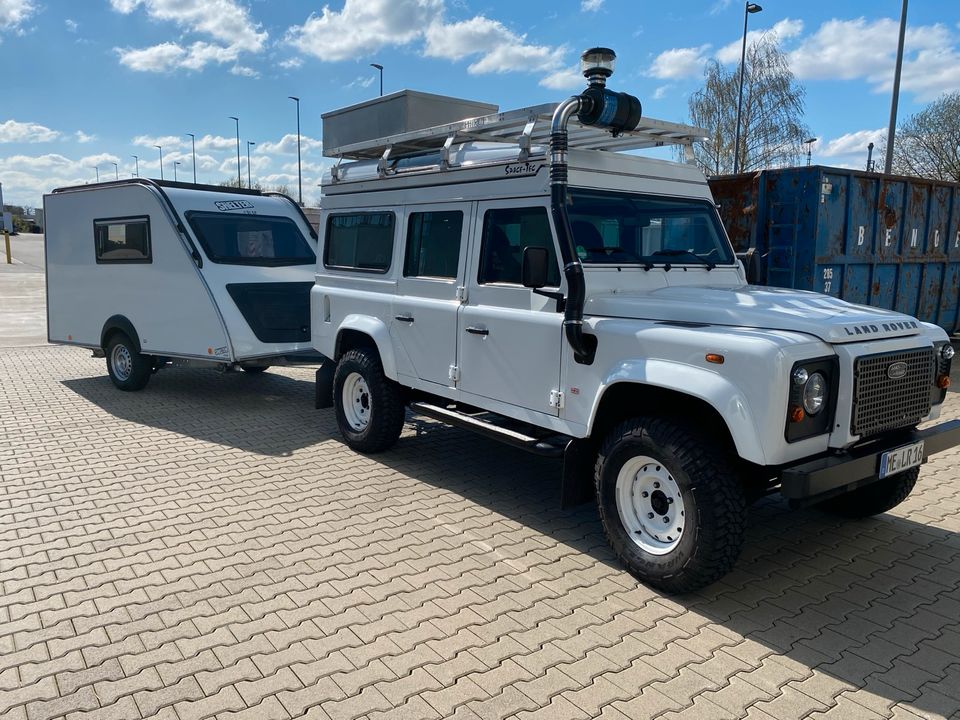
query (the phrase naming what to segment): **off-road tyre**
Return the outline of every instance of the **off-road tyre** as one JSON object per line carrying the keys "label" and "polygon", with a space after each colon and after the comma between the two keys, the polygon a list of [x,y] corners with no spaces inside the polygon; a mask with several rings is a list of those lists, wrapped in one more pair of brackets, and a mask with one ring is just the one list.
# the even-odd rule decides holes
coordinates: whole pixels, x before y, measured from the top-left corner
{"label": "off-road tyre", "polygon": [[849,518],[864,518],[884,513],[892,509],[901,503],[910,495],[918,480],[920,468],[916,467],[896,474],[846,493],[830,498],[817,506],[828,512]]}
{"label": "off-road tyre", "polygon": [[[386,377],[379,358],[374,351],[362,348],[347,351],[339,360],[334,375],[333,400],[338,425],[345,442],[354,450],[365,453],[377,453],[388,449],[396,443],[402,431],[405,415],[405,407],[400,386]],[[344,387],[348,381],[355,383],[357,374],[361,377],[367,391],[366,423],[361,429],[348,420],[349,409],[345,408]]]}
{"label": "off-road tyre", "polygon": [[242,370],[246,373],[252,375],[259,375],[263,373],[268,370],[270,366],[242,366]]}
{"label": "off-road tyre", "polygon": [[138,391],[144,388],[147,384],[153,371],[153,362],[151,357],[138,352],[126,333],[116,332],[109,337],[105,350],[105,355],[107,370],[111,380],[116,387],[123,391]]}
{"label": "off-road tyre", "polygon": [[[738,559],[744,539],[748,505],[743,487],[734,470],[733,459],[728,451],[716,444],[705,434],[687,429],[678,421],[659,418],[641,417],[626,421],[611,431],[602,444],[595,467],[595,484],[600,517],[610,545],[628,570],[645,584],[672,593],[688,593],[707,586],[730,571]],[[640,547],[624,524],[618,509],[617,480],[629,461],[645,456],[663,466],[673,488],[679,489],[687,523],[676,546],[662,554],[655,554]]]}

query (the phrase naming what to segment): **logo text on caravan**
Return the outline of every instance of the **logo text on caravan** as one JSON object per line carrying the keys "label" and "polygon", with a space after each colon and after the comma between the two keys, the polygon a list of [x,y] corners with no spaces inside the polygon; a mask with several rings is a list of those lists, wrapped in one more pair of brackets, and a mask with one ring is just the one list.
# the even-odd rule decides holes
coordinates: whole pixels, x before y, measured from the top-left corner
{"label": "logo text on caravan", "polygon": [[244,200],[233,200],[229,201],[219,201],[215,202],[216,207],[221,211],[235,210],[253,208],[254,206],[251,202]]}

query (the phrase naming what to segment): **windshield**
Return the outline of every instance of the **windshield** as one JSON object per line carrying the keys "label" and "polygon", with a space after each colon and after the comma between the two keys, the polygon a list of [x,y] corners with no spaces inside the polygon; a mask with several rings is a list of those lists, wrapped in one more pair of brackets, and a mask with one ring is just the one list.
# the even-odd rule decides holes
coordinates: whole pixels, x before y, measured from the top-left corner
{"label": "windshield", "polygon": [[729,244],[718,223],[715,210],[707,201],[671,199],[618,192],[590,190],[571,188],[571,201],[568,210],[578,256],[584,264],[699,265],[732,264],[733,256]]}
{"label": "windshield", "polygon": [[209,258],[213,263],[272,266],[312,264],[316,262],[315,254],[295,223],[290,218],[284,217],[197,212],[189,212],[186,217]]}

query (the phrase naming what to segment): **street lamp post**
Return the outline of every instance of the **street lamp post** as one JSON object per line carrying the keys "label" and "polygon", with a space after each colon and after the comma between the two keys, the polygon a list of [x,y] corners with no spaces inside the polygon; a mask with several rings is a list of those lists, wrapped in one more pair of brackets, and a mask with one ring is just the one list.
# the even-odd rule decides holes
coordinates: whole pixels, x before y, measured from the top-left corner
{"label": "street lamp post", "polygon": [[160,145],[155,145],[153,146],[159,150],[160,158],[160,172],[161,178],[159,179],[164,180],[163,176],[162,155],[162,146]]}
{"label": "street lamp post", "polygon": [[181,163],[181,161],[175,161],[174,164],[174,175],[175,183],[177,180],[177,168]]}
{"label": "street lamp post", "polygon": [[135,160],[135,169],[136,167],[135,176],[139,178],[139,159],[137,155],[132,155],[132,156]]}
{"label": "street lamp post", "polygon": [[99,182],[99,171],[97,166],[91,166],[92,169],[95,169],[96,175],[96,182]]}
{"label": "street lamp post", "polygon": [[300,119],[300,98],[295,96],[288,96],[288,98],[296,102],[297,118],[297,137],[298,159],[298,203],[302,206],[303,204],[302,193],[302,176],[301,153],[301,142]]}
{"label": "street lamp post", "polygon": [[119,181],[118,163],[114,162],[110,163],[113,164],[115,168],[115,179]]}
{"label": "street lamp post", "polygon": [[908,0],[902,0],[902,5],[897,54],[893,87],[889,125],[888,130],[884,170],[885,174],[891,174],[893,157],[899,94],[903,57]]}
{"label": "street lamp post", "polygon": [[866,172],[872,172],[872,167],[873,163],[872,158],[873,151],[875,146],[873,142],[868,143],[868,154],[866,168]]}
{"label": "street lamp post", "polygon": [[255,146],[257,144],[252,141],[246,141],[247,151],[247,158],[248,180],[248,188],[252,189],[251,171],[250,160],[250,150],[251,146]]}
{"label": "street lamp post", "polygon": [[241,170],[240,151],[239,121],[237,116],[227,116],[231,119],[234,119],[236,124],[236,137],[237,159],[238,183],[238,188],[242,188]]}
{"label": "street lamp post", "polygon": [[196,168],[196,163],[195,140],[195,135],[192,133],[186,133],[187,136],[191,137],[192,147],[192,156],[193,178],[193,183],[197,185]]}
{"label": "street lamp post", "polygon": [[378,70],[379,72],[379,77],[380,83],[379,82],[380,94],[381,98],[383,94],[383,65],[375,63],[370,63],[370,66]]}
{"label": "street lamp post", "polygon": [[747,29],[748,15],[762,11],[762,7],[756,3],[746,2],[745,4],[743,36],[740,69],[738,106],[737,110],[735,135],[734,154],[734,163],[733,174],[739,173],[741,122],[743,91],[745,67],[745,53],[747,37]]}
{"label": "street lamp post", "polygon": [[819,139],[815,137],[810,137],[802,142],[807,146],[807,161],[806,165],[809,167],[811,165],[812,149],[812,145]]}

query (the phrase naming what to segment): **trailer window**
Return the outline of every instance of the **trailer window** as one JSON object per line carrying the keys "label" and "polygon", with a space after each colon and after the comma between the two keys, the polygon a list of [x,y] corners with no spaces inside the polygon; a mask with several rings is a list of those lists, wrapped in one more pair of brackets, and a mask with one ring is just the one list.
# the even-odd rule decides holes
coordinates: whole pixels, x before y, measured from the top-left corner
{"label": "trailer window", "polygon": [[456,278],[458,273],[463,221],[463,213],[460,211],[412,212],[408,223],[404,277]]}
{"label": "trailer window", "polygon": [[391,211],[374,213],[355,213],[329,216],[327,224],[324,263],[326,267],[339,269],[385,273],[389,270],[393,253],[395,216]]}
{"label": "trailer window", "polygon": [[114,263],[148,263],[152,262],[150,240],[149,217],[138,217],[134,218],[119,218],[94,220],[96,262],[105,264]]}
{"label": "trailer window", "polygon": [[287,217],[242,215],[198,212],[188,212],[187,218],[205,252],[213,263],[267,266],[305,265],[315,263],[316,256],[294,221]]}

